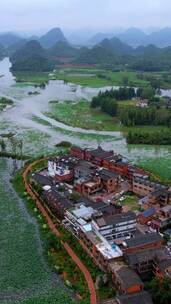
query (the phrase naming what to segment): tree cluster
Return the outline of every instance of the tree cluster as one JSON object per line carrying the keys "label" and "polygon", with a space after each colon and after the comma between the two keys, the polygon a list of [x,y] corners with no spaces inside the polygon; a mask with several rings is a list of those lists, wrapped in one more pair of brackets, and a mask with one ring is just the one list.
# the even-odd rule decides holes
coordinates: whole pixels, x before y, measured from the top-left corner
{"label": "tree cluster", "polygon": [[127,100],[131,99],[136,96],[136,93],[134,88],[122,88],[122,87],[117,90],[112,89],[104,92],[99,92],[98,96],[94,97],[93,98],[91,102],[91,107],[94,108],[101,108],[102,111],[107,113],[112,116],[116,116],[117,112],[117,101]]}
{"label": "tree cluster", "polygon": [[160,129],[162,130],[152,131],[154,132],[136,131],[132,131],[128,132],[127,137],[127,143],[130,144],[144,144],[163,145],[171,145],[171,131],[169,130],[164,130]]}
{"label": "tree cluster", "polygon": [[146,288],[150,291],[153,297],[154,304],[170,304],[171,302],[171,279],[166,277],[161,281],[160,279],[156,278],[155,278],[150,282],[146,284]]}
{"label": "tree cluster", "polygon": [[145,125],[154,125],[152,126],[162,125],[170,127],[171,125],[171,111],[166,109],[156,109],[155,107],[147,108],[142,109],[142,108],[135,107],[131,107],[129,108],[125,108],[121,110],[120,115],[121,122],[124,126],[128,126],[128,127],[132,126]]}

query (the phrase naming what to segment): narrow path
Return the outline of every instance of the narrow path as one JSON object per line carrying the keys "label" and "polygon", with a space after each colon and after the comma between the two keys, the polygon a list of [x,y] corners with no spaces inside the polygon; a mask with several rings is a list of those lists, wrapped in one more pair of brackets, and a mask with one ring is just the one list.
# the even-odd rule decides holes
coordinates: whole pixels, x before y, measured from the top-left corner
{"label": "narrow path", "polygon": [[[25,187],[27,192],[32,198],[35,202],[37,207],[40,211],[46,220],[51,230],[57,237],[61,237],[61,234],[56,227],[49,215],[45,209],[42,205],[40,199],[39,201],[38,195],[32,188],[29,182],[28,181],[28,174],[32,171],[33,167],[42,161],[42,160],[46,160],[48,158],[43,158],[45,159],[38,160],[27,166],[23,173],[23,179]],[[61,242],[63,246],[74,262],[77,265],[84,276],[88,286],[90,295],[90,304],[98,304],[96,292],[94,283],[90,273],[86,267],[72,249],[67,242],[65,242],[61,241]]]}

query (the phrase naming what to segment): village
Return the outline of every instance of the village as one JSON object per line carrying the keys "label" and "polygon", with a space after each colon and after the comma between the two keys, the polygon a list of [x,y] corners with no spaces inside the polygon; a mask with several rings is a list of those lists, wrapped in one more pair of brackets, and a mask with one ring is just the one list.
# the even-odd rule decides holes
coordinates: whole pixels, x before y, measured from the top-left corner
{"label": "village", "polygon": [[[110,302],[119,304],[132,303],[139,303],[141,297],[141,304],[148,304],[153,303],[150,294],[144,288],[144,282],[151,275],[160,279],[167,277],[171,277],[171,244],[169,240],[171,232],[171,193],[171,187],[162,184],[152,180],[149,174],[143,170],[131,164],[121,155],[116,154],[112,151],[104,151],[100,145],[95,149],[83,149],[75,146],[71,147],[69,154],[47,159],[47,167],[30,174],[30,181],[33,187],[38,188],[42,199],[46,207],[75,238],[79,241],[83,248],[93,261],[103,272],[111,274],[114,285],[118,290],[117,302]],[[130,198],[133,205],[129,204]]]}

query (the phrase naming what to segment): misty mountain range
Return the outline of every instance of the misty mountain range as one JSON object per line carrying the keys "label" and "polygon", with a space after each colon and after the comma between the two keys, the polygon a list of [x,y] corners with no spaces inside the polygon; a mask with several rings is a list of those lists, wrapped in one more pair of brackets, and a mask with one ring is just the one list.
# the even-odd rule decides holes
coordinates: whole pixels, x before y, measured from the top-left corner
{"label": "misty mountain range", "polygon": [[[14,70],[20,69],[24,70],[33,69],[42,69],[43,71],[48,70],[58,64],[62,64],[68,62],[76,64],[101,64],[106,66],[110,65],[115,66],[127,65],[131,68],[140,69],[140,70],[147,69],[156,70],[164,68],[170,69],[171,67],[171,46],[171,29],[164,29],[154,33],[147,35],[140,30],[135,28],[129,29],[122,34],[118,34],[113,37],[109,34],[106,39],[105,34],[97,34],[92,39],[87,42],[87,46],[78,47],[71,44],[66,38],[60,28],[54,28],[44,35],[40,37],[33,36],[28,39],[22,38],[13,33],[1,34],[0,37],[0,57],[10,56]],[[155,43],[150,42],[155,40]]]}
{"label": "misty mountain range", "polygon": [[[158,47],[164,47],[171,46],[171,28],[164,28],[153,32],[149,34],[147,34],[140,29],[136,28],[130,28],[121,33],[113,31],[113,33],[97,33],[85,42],[84,43],[79,35],[75,41],[77,45],[83,44],[86,46],[93,46],[99,43],[106,38],[109,39],[116,37],[125,43],[133,47],[141,46],[146,46],[152,44]],[[10,48],[13,44],[14,47],[18,45],[24,44],[27,40],[35,40],[39,41],[43,48],[48,48],[53,47],[55,43],[59,41],[68,41],[64,34],[60,28],[53,28],[48,32],[41,37],[33,36],[29,38],[21,37],[17,34],[13,33],[0,33],[0,44],[6,48]]]}

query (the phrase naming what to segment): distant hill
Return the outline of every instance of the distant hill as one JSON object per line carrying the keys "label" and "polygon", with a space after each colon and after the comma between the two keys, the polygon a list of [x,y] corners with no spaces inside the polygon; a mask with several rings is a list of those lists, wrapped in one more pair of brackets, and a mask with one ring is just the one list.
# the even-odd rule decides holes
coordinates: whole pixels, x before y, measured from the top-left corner
{"label": "distant hill", "polygon": [[166,28],[162,29],[158,31],[154,32],[149,35],[147,35],[146,40],[146,45],[151,44],[153,44],[159,47],[164,47],[171,46],[171,28]]}
{"label": "distant hill", "polygon": [[33,40],[26,43],[13,54],[10,59],[11,59],[12,63],[13,62],[20,60],[24,60],[27,59],[33,55],[37,55],[42,57],[46,57],[46,53],[44,49],[43,49],[38,41],[34,40]]}
{"label": "distant hill", "polygon": [[122,42],[117,38],[113,37],[115,38],[109,39],[104,39],[103,41],[92,48],[91,49],[85,48],[82,49],[79,56],[78,55],[77,61],[78,63],[99,64],[119,63],[120,62],[120,58],[124,55],[128,55],[132,54],[133,50],[130,46]]}
{"label": "distant hill", "polygon": [[118,55],[131,54],[133,50],[132,47],[122,42],[122,41],[115,37],[111,38],[113,39],[105,39],[98,45],[100,46],[108,51],[109,51],[115,55]]}
{"label": "distant hill", "polygon": [[171,47],[163,48],[159,48],[154,45],[142,46],[135,48],[130,47],[129,45],[122,42],[117,38],[113,37],[115,38],[109,39],[105,39],[99,44],[90,49],[88,48],[83,48],[80,52],[79,56],[76,58],[76,62],[80,64],[89,64],[100,65],[112,68],[124,68],[126,64],[126,67],[132,69],[142,71],[150,71],[171,70]]}
{"label": "distant hill", "polygon": [[50,70],[50,64],[46,54],[46,52],[41,46],[38,41],[32,40],[34,41],[30,41],[25,44],[10,57],[12,64],[12,70],[15,71],[46,71]]}
{"label": "distant hill", "polygon": [[7,50],[9,56],[11,57],[13,53],[14,53],[21,48],[27,43],[27,40],[23,38],[24,39],[21,39],[8,47]]}
{"label": "distant hill", "polygon": [[66,41],[60,41],[56,43],[48,52],[49,55],[55,57],[60,57],[69,58],[76,57],[79,51],[79,50],[73,47]]}
{"label": "distant hill", "polygon": [[118,38],[125,43],[126,43],[132,46],[144,45],[144,44],[146,40],[147,36],[142,30],[135,28],[131,28],[127,30],[124,33],[117,35]]}
{"label": "distant hill", "polygon": [[140,46],[140,45],[147,46],[150,44],[152,44],[158,47],[164,47],[171,46],[171,28],[164,28],[160,30],[153,32],[150,34],[145,34],[142,30],[135,28],[130,28],[123,33],[116,36],[121,40],[121,41],[135,47]]}
{"label": "distant hill", "polygon": [[98,33],[95,35],[90,39],[89,40],[87,43],[90,45],[93,45],[91,46],[98,44],[104,40],[105,39],[109,39],[113,37],[113,36],[112,34],[102,33]]}
{"label": "distant hill", "polygon": [[111,51],[106,49],[99,45],[97,45],[91,49],[85,48],[81,48],[79,56],[76,58],[76,62],[80,64],[109,64],[113,62],[114,62],[114,56]]}
{"label": "distant hill", "polygon": [[63,33],[60,28],[55,28],[51,30],[41,37],[40,37],[39,41],[42,47],[46,48],[50,48],[54,46],[56,43],[60,41],[65,42],[67,41]]}
{"label": "distant hill", "polygon": [[18,42],[23,38],[21,38],[15,34],[11,33],[0,33],[0,44],[1,44],[6,48],[7,48],[13,44]]}
{"label": "distant hill", "polygon": [[28,71],[37,72],[46,72],[51,70],[52,68],[47,58],[42,57],[38,55],[33,55],[26,59],[22,59],[14,62],[11,69],[16,72],[30,72]]}

